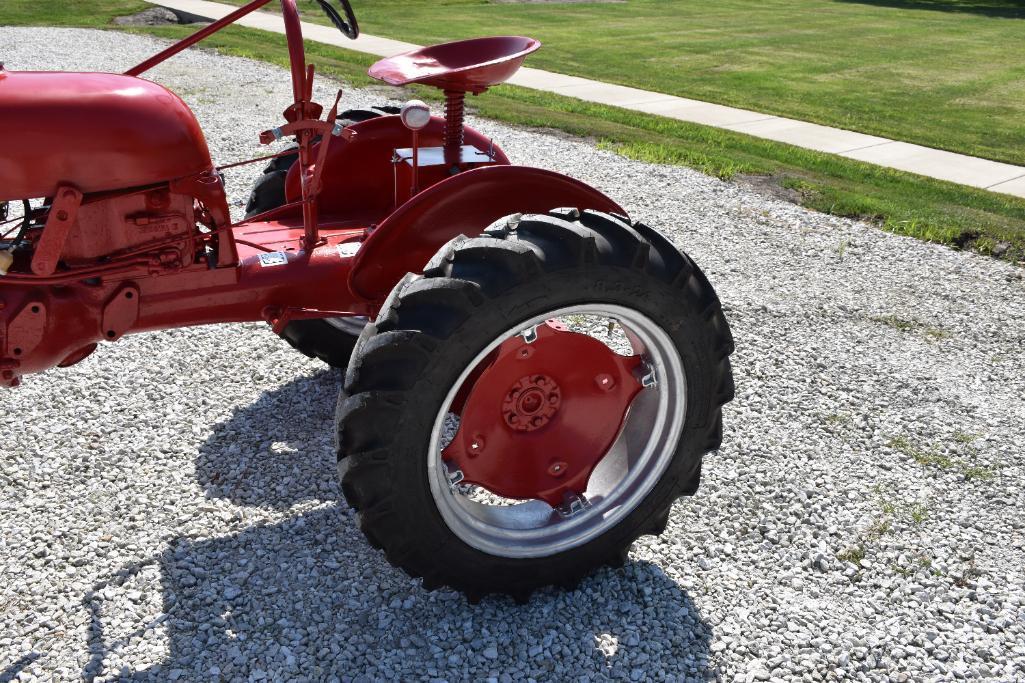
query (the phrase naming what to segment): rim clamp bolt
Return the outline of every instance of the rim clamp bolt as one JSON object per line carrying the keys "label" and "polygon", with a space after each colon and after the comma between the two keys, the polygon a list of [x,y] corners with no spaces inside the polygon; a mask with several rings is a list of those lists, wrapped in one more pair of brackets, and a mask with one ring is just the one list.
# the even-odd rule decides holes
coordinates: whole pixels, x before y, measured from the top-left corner
{"label": "rim clamp bolt", "polygon": [[530,344],[537,340],[538,335],[537,332],[537,326],[532,326],[520,332],[520,334],[523,338],[526,344]]}
{"label": "rim clamp bolt", "polygon": [[456,469],[448,472],[447,478],[451,491],[455,493],[459,485],[464,479],[464,474],[461,469]]}
{"label": "rim clamp bolt", "polygon": [[649,363],[645,363],[643,366],[645,374],[640,378],[640,383],[643,388],[651,388],[657,386],[657,376],[655,367]]}
{"label": "rim clamp bolt", "polygon": [[591,503],[581,494],[570,492],[566,494],[564,503],[556,508],[557,512],[564,518],[570,518],[582,512],[591,507]]}

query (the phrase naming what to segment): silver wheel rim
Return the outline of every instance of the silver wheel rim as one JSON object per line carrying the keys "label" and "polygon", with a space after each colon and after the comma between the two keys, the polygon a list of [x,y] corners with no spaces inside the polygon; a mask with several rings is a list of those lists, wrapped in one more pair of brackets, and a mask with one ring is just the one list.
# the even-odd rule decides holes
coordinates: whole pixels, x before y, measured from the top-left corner
{"label": "silver wheel rim", "polygon": [[368,318],[364,316],[348,316],[344,317],[322,318],[325,322],[336,329],[353,336],[359,336],[364,328],[368,323]]}
{"label": "silver wheel rim", "polygon": [[[427,453],[429,486],[435,503],[448,528],[465,543],[488,554],[515,558],[546,557],[589,542],[614,527],[639,506],[655,486],[674,457],[686,414],[686,378],[680,354],[666,331],[641,312],[615,304],[581,304],[551,311],[510,327],[487,346],[467,365],[451,388],[437,413]],[[451,479],[452,474],[441,456],[446,419],[460,387],[489,353],[509,338],[549,319],[566,316],[599,316],[619,323],[635,353],[641,355],[645,364],[644,387],[631,404],[621,433],[590,476],[584,498],[587,504],[573,511],[558,511],[539,499],[508,505],[489,505],[469,499]]]}

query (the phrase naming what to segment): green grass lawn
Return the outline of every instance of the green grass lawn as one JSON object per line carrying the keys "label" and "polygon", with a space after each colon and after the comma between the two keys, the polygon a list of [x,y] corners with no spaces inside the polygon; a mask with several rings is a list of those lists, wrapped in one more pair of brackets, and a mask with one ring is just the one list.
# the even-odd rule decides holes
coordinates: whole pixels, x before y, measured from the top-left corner
{"label": "green grass lawn", "polygon": [[[770,176],[776,184],[795,190],[804,206],[835,214],[869,219],[890,231],[987,253],[1002,241],[1010,245],[1003,258],[1025,260],[1025,200],[905,173],[726,131],[510,86],[502,86],[470,101],[481,115],[515,124],[556,129],[596,140],[599,145],[642,160],[690,166],[725,179],[747,174]],[[47,0],[5,0],[0,7],[0,25],[19,24],[108,26],[110,18],[146,7],[136,0],[80,0],[72,4]],[[282,36],[234,27],[212,37],[203,44],[223,52],[287,65],[287,55]],[[317,64],[319,72],[340,78],[358,86],[371,83],[364,73],[374,57],[315,43],[307,43],[308,60]],[[398,7],[398,1],[356,2],[365,30],[385,33],[374,26],[374,17],[387,8],[405,20],[420,4]],[[193,29],[175,26],[133,30],[166,37],[181,37]],[[622,5],[559,5],[564,11],[579,12],[585,7],[609,11]],[[418,88],[412,90],[417,96],[438,100],[434,90]],[[553,6],[514,6],[515,11],[553,10]],[[433,37],[391,33],[395,36],[429,42]],[[464,9],[465,2],[448,3],[452,15]],[[493,6],[478,2],[468,9],[490,10]],[[998,19],[1024,27],[1019,19]],[[553,67],[532,58],[532,65]],[[314,19],[318,14],[308,10],[306,19]],[[964,13],[966,21],[978,15]],[[647,4],[634,0],[628,6]],[[680,7],[687,3],[662,3]],[[455,33],[436,38],[456,37]]]}

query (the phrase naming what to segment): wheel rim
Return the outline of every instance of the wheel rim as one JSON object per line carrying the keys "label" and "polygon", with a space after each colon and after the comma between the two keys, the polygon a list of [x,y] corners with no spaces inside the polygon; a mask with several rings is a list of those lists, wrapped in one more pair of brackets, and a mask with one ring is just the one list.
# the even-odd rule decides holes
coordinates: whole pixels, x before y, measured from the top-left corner
{"label": "wheel rim", "polygon": [[[597,303],[572,306],[550,311],[512,326],[493,340],[466,367],[450,389],[436,416],[427,453],[429,484],[434,501],[447,526],[466,544],[493,555],[524,558],[549,556],[583,544],[598,537],[623,520],[650,493],[674,457],[686,413],[686,379],[680,354],[664,329],[641,312],[618,305]],[[550,319],[585,318],[613,320],[624,333],[630,350],[644,361],[638,372],[644,386],[630,402],[622,426],[606,453],[596,455],[598,460],[586,481],[586,488],[580,495],[568,496],[565,505],[555,506],[541,499],[498,502],[469,489],[457,480],[460,475],[443,457],[443,450],[453,441],[451,413],[463,387],[502,344],[525,330],[532,329]],[[503,458],[516,453],[502,453]]]}

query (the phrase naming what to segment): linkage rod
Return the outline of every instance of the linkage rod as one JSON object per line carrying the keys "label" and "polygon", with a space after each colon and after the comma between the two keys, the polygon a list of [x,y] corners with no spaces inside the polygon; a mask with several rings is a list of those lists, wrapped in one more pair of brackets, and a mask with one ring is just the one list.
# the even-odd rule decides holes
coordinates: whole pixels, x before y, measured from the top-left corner
{"label": "linkage rod", "polygon": [[220,19],[210,24],[128,70],[123,75],[138,76],[171,57],[188,48],[221,29],[269,3],[272,0],[255,0]]}

